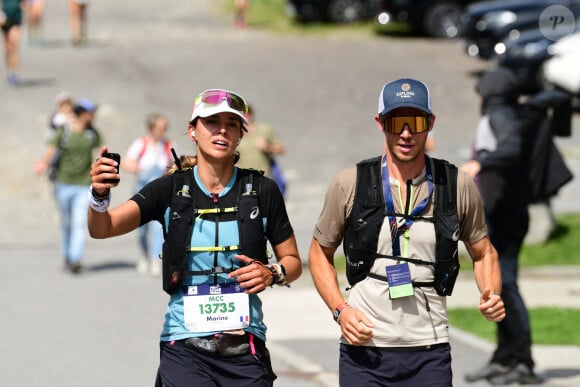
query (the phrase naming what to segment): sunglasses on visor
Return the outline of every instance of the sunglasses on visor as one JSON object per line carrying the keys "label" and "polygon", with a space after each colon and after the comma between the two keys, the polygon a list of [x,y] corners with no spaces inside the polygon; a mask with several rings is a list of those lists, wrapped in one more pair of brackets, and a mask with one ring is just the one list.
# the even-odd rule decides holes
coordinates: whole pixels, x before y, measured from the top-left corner
{"label": "sunglasses on visor", "polygon": [[229,107],[240,112],[244,113],[248,112],[247,104],[243,98],[235,93],[224,90],[218,89],[214,89],[210,90],[207,90],[200,95],[196,98],[195,105],[202,103],[209,105],[219,105],[225,100]]}
{"label": "sunglasses on visor", "polygon": [[383,122],[385,130],[389,133],[395,134],[399,134],[408,126],[409,131],[414,134],[418,133],[422,133],[428,130],[429,126],[430,116],[383,116]]}

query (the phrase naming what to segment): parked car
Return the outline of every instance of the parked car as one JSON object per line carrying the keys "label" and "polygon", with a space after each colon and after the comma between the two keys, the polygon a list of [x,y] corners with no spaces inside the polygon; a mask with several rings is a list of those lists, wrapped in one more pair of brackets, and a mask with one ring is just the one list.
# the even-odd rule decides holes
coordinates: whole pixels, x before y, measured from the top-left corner
{"label": "parked car", "polygon": [[381,0],[289,0],[287,4],[287,13],[296,20],[303,23],[318,22],[349,23],[358,21],[369,20],[377,13]]}
{"label": "parked car", "polygon": [[[580,47],[574,47],[572,43],[560,44],[562,40],[568,42],[571,36],[576,36],[573,30],[567,35],[553,40],[555,36],[548,36],[540,29],[532,29],[516,34],[509,34],[500,42],[493,47],[493,59],[501,66],[510,68],[514,71],[522,87],[522,93],[535,93],[545,87],[546,79],[544,72],[545,65],[553,56],[558,55],[559,59],[567,63],[572,59],[570,65],[574,62],[576,70],[580,62],[580,56],[572,54],[580,52]],[[576,32],[580,27],[580,18],[576,18],[573,23]],[[571,41],[578,43],[577,39]],[[553,74],[557,77],[561,74]]]}
{"label": "parked car", "polygon": [[385,25],[394,22],[405,23],[410,25],[414,31],[438,38],[454,38],[458,36],[459,30],[459,20],[466,6],[475,0],[383,0],[381,4],[381,10],[377,15],[375,19],[378,24]]}
{"label": "parked car", "polygon": [[513,40],[518,38],[523,31],[539,28],[540,15],[548,7],[554,5],[562,5],[574,11],[580,8],[580,0],[493,0],[476,2],[467,7],[460,20],[460,37],[464,41],[466,53],[471,56],[487,60],[494,56],[494,49],[496,44],[508,38]]}
{"label": "parked car", "polygon": [[492,54],[494,60],[496,60],[498,65],[512,69],[517,77],[523,93],[528,94],[532,94],[544,88],[544,80],[542,68],[544,62],[551,56],[553,41],[546,38],[542,32],[538,29],[531,29],[520,33],[516,36],[508,37],[495,45]]}

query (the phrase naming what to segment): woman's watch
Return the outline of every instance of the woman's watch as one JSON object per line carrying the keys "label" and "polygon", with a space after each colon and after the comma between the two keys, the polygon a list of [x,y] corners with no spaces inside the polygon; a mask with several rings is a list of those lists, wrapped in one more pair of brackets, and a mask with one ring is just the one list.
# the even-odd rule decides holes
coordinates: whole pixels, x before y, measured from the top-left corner
{"label": "woman's watch", "polygon": [[282,286],[287,285],[286,277],[286,273],[285,269],[283,265],[276,263],[271,264],[266,266],[271,270],[273,276],[273,280],[272,284],[276,284]]}

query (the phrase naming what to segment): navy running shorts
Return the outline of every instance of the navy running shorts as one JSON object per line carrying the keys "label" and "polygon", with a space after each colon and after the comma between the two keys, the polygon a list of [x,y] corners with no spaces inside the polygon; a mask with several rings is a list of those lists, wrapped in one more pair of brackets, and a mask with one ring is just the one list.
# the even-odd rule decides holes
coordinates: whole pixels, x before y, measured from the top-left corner
{"label": "navy running shorts", "polygon": [[402,387],[448,387],[452,386],[451,349],[447,342],[429,347],[399,348],[394,349],[364,346],[340,345],[339,382],[341,387],[363,386],[368,387],[389,387],[393,386]]}
{"label": "navy running shorts", "polygon": [[276,377],[272,369],[269,352],[265,347],[259,348],[255,354],[249,354],[233,357],[222,357],[218,355],[205,354],[185,344],[181,341],[174,341],[170,342],[160,342],[160,362],[155,387],[210,387],[225,386],[248,387],[271,387]]}

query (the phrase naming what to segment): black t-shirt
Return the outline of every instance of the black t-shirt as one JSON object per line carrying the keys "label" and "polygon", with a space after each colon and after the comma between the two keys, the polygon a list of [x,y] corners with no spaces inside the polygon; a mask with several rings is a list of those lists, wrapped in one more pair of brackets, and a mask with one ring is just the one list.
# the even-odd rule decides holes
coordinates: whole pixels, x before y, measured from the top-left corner
{"label": "black t-shirt", "polygon": [[[261,189],[259,197],[260,201],[260,211],[266,220],[265,236],[270,242],[274,246],[285,241],[294,233],[288,217],[283,197],[274,181],[266,177],[262,177]],[[172,176],[163,176],[149,183],[130,199],[137,203],[141,212],[141,225],[153,220],[162,221],[171,202],[173,185]],[[220,208],[237,206],[241,181],[239,172],[233,185],[229,190],[221,193],[217,200]],[[194,177],[192,190],[195,206],[201,209],[215,208],[216,204],[205,188],[201,189]],[[236,219],[236,213],[219,214],[220,221],[230,221]],[[216,214],[206,214],[203,218],[208,221],[215,221]]]}

